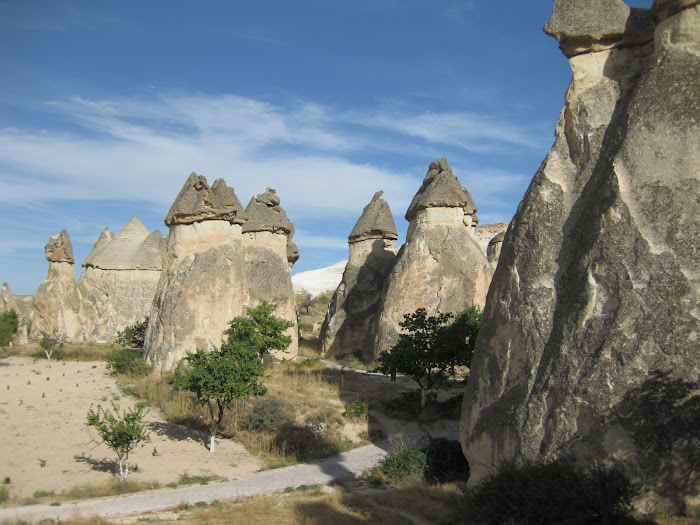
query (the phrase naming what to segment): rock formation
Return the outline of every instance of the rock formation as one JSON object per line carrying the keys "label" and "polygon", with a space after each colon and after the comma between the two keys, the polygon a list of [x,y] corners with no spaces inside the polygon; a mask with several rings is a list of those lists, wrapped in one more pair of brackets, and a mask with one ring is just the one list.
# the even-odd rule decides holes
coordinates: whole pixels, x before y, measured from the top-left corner
{"label": "rock formation", "polygon": [[83,264],[83,271],[79,280],[80,291],[83,300],[91,305],[91,311],[95,314],[93,318],[84,320],[87,327],[86,339],[99,342],[108,342],[113,340],[118,331],[142,321],[150,312],[162,268],[168,240],[157,230],[150,234],[137,217],[133,217],[116,236],[106,227]]}
{"label": "rock formation", "polygon": [[477,226],[474,230],[474,236],[484,254],[488,259],[488,245],[491,243],[492,239],[500,234],[504,234],[508,227],[509,223],[502,222],[498,223],[488,224]]}
{"label": "rock formation", "polygon": [[39,287],[34,297],[31,336],[37,339],[42,333],[55,334],[65,337],[68,341],[84,340],[85,330],[84,324],[85,312],[82,299],[75,276],[75,269],[72,246],[68,233],[64,229],[57,235],[51,237],[45,248],[45,255],[49,265],[47,278]]}
{"label": "rock formation", "polygon": [[167,250],[150,315],[150,319],[145,338],[145,358],[160,371],[172,370],[188,351],[219,348],[230,319],[244,314],[245,276],[241,226],[248,217],[233,190],[221,179],[217,179],[210,188],[204,176],[192,172],[175,200],[165,220],[169,230]]}
{"label": "rock formation", "polygon": [[514,458],[553,457],[569,451],[582,461],[621,462],[650,497],[678,507],[700,503],[700,432],[700,353],[698,347],[700,308],[700,80],[700,1],[657,0],[650,11],[629,8],[618,0],[557,0],[546,31],[557,37],[574,73],[556,129],[556,142],[532,182],[505,237],[501,257],[489,292],[464,400],[460,431],[473,485],[500,462]]}
{"label": "rock formation", "polygon": [[453,174],[445,157],[430,164],[428,172],[420,188],[410,205],[406,214],[409,224],[406,243],[400,250],[385,287],[381,312],[374,337],[373,356],[391,347],[397,340],[404,314],[411,313],[420,308],[426,308],[429,313],[461,311],[470,304],[483,305],[493,271],[473,236],[473,217],[477,210],[472,197]]}
{"label": "rock formation", "polygon": [[349,259],[345,268],[341,282],[334,294],[320,332],[319,343],[322,354],[336,356],[359,352],[369,361],[374,357],[372,353],[374,332],[374,326],[378,320],[382,305],[382,290],[396,259],[394,244],[397,238],[396,228],[388,203],[381,198],[382,191],[376,193],[359,218],[349,236]]}
{"label": "rock formation", "polygon": [[505,237],[505,232],[499,233],[490,240],[487,249],[487,259],[494,269],[496,268],[501,251],[503,242]]}
{"label": "rock formation", "polygon": [[0,293],[0,312],[15,310],[19,316],[20,320],[20,325],[19,330],[15,340],[20,344],[28,343],[28,328],[33,318],[33,296],[29,295],[14,295],[9,287],[8,283],[3,283]]}
{"label": "rock formation", "polygon": [[294,358],[298,349],[298,331],[296,327],[296,315],[294,294],[290,272],[291,265],[298,259],[298,251],[291,239],[294,231],[293,226],[280,204],[280,200],[274,189],[268,188],[265,193],[259,195],[251,200],[246,208],[246,212],[249,218],[242,228],[244,252],[246,284],[244,304],[248,308],[256,307],[263,301],[276,305],[275,315],[293,322],[295,327],[289,330],[288,335],[292,336],[292,342],[287,351],[274,354],[277,358]]}

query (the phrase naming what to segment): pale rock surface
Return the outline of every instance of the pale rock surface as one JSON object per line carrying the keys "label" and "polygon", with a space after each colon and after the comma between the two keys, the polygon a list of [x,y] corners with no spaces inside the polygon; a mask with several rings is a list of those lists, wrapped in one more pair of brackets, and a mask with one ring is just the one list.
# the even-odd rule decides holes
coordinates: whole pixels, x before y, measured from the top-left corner
{"label": "pale rock surface", "polygon": [[162,268],[167,246],[167,239],[158,230],[150,234],[137,217],[133,217],[116,236],[106,227],[84,262],[79,284],[82,299],[91,305],[91,311],[95,314],[93,318],[84,320],[86,325],[86,340],[99,342],[112,342],[118,331],[142,321],[149,315]]}
{"label": "pale rock surface", "polygon": [[501,232],[492,238],[489,242],[487,249],[487,258],[489,262],[495,270],[498,263],[502,247],[503,242],[505,237],[505,232]]}
{"label": "pale rock surface", "polygon": [[244,304],[246,308],[254,308],[264,301],[276,305],[275,315],[295,324],[286,334],[292,338],[292,342],[286,352],[274,352],[273,357],[289,359],[295,357],[298,351],[298,336],[294,292],[290,272],[290,248],[294,244],[291,240],[294,228],[280,204],[280,200],[274,189],[268,188],[265,192],[251,199],[246,209],[249,219],[243,226],[243,248],[245,264],[246,287]]}
{"label": "pale rock surface", "polygon": [[19,331],[16,335],[16,342],[20,344],[24,344],[28,342],[28,323],[33,319],[33,296],[29,295],[14,295],[9,287],[8,283],[3,283],[0,292],[0,312],[4,312],[14,310],[19,315],[20,321]]}
{"label": "pale rock surface", "polygon": [[382,292],[388,275],[396,260],[396,251],[394,245],[398,235],[388,203],[381,198],[382,191],[376,193],[359,218],[349,236],[349,258],[343,274],[342,280],[334,294],[320,332],[319,347],[323,355],[338,356],[359,352],[368,362],[374,357],[372,353],[374,329],[380,315],[382,304]]}
{"label": "pale rock surface", "polygon": [[488,247],[493,238],[501,234],[504,234],[508,227],[509,223],[501,222],[502,223],[484,224],[486,225],[477,226],[474,230],[474,236],[484,254],[488,259]]}
{"label": "pale rock surface", "polygon": [[414,312],[419,308],[425,308],[431,316],[438,312],[458,312],[472,304],[483,306],[493,271],[473,235],[472,219],[477,209],[470,194],[453,174],[445,158],[432,162],[422,185],[408,209],[406,219],[410,221],[405,245],[401,248],[385,285],[380,316],[373,334],[372,357],[394,345],[397,340],[405,314]]}
{"label": "pale rock surface", "polygon": [[[570,58],[573,76],[556,129],[556,142],[532,182],[505,237],[501,256],[488,296],[463,405],[460,433],[473,485],[503,460],[555,456],[571,451],[581,461],[621,462],[644,489],[642,505],[698,505],[700,452],[700,353],[698,347],[700,308],[700,62],[700,7],[682,2],[657,2],[670,16],[657,24],[654,45],[584,54]],[[597,18],[597,13],[584,8],[580,18]],[[554,12],[566,2],[556,0]]]}
{"label": "pale rock surface", "polygon": [[245,314],[244,303],[246,291],[246,278],[241,225],[247,217],[232,189],[220,178],[210,188],[205,177],[192,173],[172,205],[165,222],[169,229],[167,251],[151,310],[145,345],[145,358],[160,371],[172,370],[188,351],[219,348],[231,318]]}
{"label": "pale rock surface", "polygon": [[60,335],[68,341],[79,341],[85,339],[85,327],[84,320],[86,316],[92,314],[85,308],[75,276],[75,269],[72,246],[68,233],[64,229],[58,235],[51,237],[45,248],[45,254],[49,265],[47,278],[39,287],[34,297],[31,334],[32,338],[36,339],[40,338],[42,333]]}

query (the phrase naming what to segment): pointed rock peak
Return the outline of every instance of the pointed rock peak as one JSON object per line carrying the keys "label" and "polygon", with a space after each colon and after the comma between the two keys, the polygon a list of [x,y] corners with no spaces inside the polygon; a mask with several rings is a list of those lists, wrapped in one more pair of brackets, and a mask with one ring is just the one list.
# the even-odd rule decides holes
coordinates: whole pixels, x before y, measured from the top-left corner
{"label": "pointed rock peak", "polygon": [[445,156],[431,163],[427,174],[420,188],[414,197],[406,213],[405,220],[412,221],[420,210],[433,207],[460,207],[464,209],[465,214],[474,215],[477,210],[476,206],[471,195],[453,174]]}
{"label": "pointed rock peak", "polygon": [[249,217],[247,222],[243,226],[243,232],[267,231],[289,235],[293,230],[293,226],[286,214],[280,205],[280,200],[274,189],[268,188],[265,192],[252,198],[245,210]]}
{"label": "pointed rock peak", "polygon": [[616,47],[627,47],[645,44],[653,40],[653,25],[650,11],[646,9],[630,8],[621,0],[555,0],[552,15],[544,28],[545,33],[557,39],[564,54],[568,57],[590,52],[599,51]]}
{"label": "pointed rock peak", "polygon": [[245,223],[245,215],[240,202],[235,195],[233,188],[229,188],[221,178],[216,180],[213,187],[208,186],[206,177],[192,172],[175,200],[165,220],[165,225],[170,226],[181,224],[189,224],[211,220],[227,220],[232,223]]}
{"label": "pointed rock peak", "polygon": [[[115,239],[115,236],[112,232],[109,227],[105,227],[92,249],[84,261],[82,265],[84,267],[94,267],[96,258],[99,258],[98,254],[103,250],[105,246]],[[127,227],[125,226],[122,230],[123,230]]]}
{"label": "pointed rock peak", "polygon": [[356,223],[348,238],[348,242],[357,242],[368,239],[391,239],[396,240],[398,236],[397,233],[394,220],[389,206],[387,202],[381,198],[383,191],[378,191],[364,208],[362,214]]}
{"label": "pointed rock peak", "polygon": [[139,242],[148,237],[149,233],[145,226],[141,222],[137,216],[133,216],[125,226],[120,230],[116,236],[117,239],[137,239]]}
{"label": "pointed rock peak", "polygon": [[99,243],[102,241],[107,241],[111,240],[115,238],[114,234],[109,227],[105,227],[105,229],[100,233],[100,237],[98,239],[97,243]]}
{"label": "pointed rock peak", "polygon": [[700,5],[700,0],[654,0],[651,10],[654,20],[657,24],[685,9],[699,5]]}
{"label": "pointed rock peak", "polygon": [[66,262],[74,264],[72,244],[67,232],[64,228],[59,234],[51,237],[45,248],[45,253],[46,259],[50,262]]}

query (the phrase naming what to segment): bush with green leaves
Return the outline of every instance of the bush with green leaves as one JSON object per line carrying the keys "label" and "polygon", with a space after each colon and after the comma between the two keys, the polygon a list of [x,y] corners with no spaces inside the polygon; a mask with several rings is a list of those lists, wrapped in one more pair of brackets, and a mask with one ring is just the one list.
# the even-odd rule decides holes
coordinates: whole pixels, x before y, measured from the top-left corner
{"label": "bush with green leaves", "polygon": [[503,463],[493,472],[485,477],[471,492],[468,499],[469,518],[478,523],[498,524],[505,523],[608,523],[627,514],[636,491],[625,472],[619,468],[609,468],[599,465],[586,468],[579,467],[572,458],[566,457],[551,461],[535,460]]}
{"label": "bush with green leaves", "polygon": [[356,420],[367,417],[369,409],[368,403],[358,399],[346,405],[346,409],[342,416],[349,418],[356,419]]}
{"label": "bush with green leaves", "polygon": [[19,316],[14,309],[9,309],[11,310],[0,313],[0,346],[8,346],[13,339],[16,333],[18,332],[20,323]]}
{"label": "bush with green leaves", "polygon": [[121,414],[119,405],[111,402],[114,413],[98,405],[96,411],[90,408],[87,415],[87,426],[95,428],[102,441],[117,454],[120,478],[122,482],[126,482],[129,474],[129,454],[138,446],[150,442],[150,436],[144,425],[143,420],[148,411],[144,411],[144,405],[140,402],[134,409],[124,410]]}
{"label": "bush with green leaves", "polygon": [[425,453],[421,450],[399,446],[387,454],[377,467],[377,471],[389,481],[394,483],[399,482],[422,480],[427,469],[427,461]]}
{"label": "bush with green leaves", "polygon": [[260,430],[268,432],[275,432],[291,419],[281,402],[275,399],[260,399],[255,405],[249,415],[244,419],[243,423],[246,429],[253,431]]}
{"label": "bush with green leaves", "polygon": [[144,347],[145,339],[145,333],[148,325],[149,319],[147,316],[142,322],[127,326],[123,331],[118,331],[117,336],[114,341],[114,344],[123,348],[141,349]]}
{"label": "bush with green leaves", "polygon": [[229,344],[243,345],[256,351],[261,361],[265,355],[272,350],[285,351],[291,343],[291,337],[283,334],[287,329],[295,326],[292,322],[273,315],[277,306],[263,301],[260,305],[254,308],[248,308],[246,317],[236,317],[228,323],[230,327],[225,333]]}
{"label": "bush with green leaves", "polygon": [[145,361],[142,356],[141,350],[133,348],[123,348],[114,351],[107,363],[106,368],[118,374],[127,374],[137,376],[143,376],[149,374],[152,370],[152,366]]}

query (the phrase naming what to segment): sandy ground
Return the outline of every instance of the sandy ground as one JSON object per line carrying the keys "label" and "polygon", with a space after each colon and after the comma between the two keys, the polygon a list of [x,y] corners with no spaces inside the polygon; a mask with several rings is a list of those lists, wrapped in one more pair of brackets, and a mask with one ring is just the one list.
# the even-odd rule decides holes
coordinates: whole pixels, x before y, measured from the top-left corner
{"label": "sandy ground", "polygon": [[[106,445],[98,443],[95,431],[85,425],[88,409],[99,404],[109,408],[112,399],[124,409],[134,405],[135,399],[121,394],[113,377],[106,372],[104,362],[64,362],[41,360],[24,357],[11,357],[0,360],[0,482],[10,477],[10,496],[15,497],[31,497],[36,490],[62,492],[74,486],[107,482],[115,475],[116,456]],[[232,479],[246,473],[257,471],[262,465],[261,461],[247,453],[242,446],[228,440],[217,441],[215,453],[211,455],[206,447],[208,435],[166,422],[158,410],[152,408],[146,418],[152,442],[135,450],[129,460],[139,468],[129,478],[139,481],[158,481],[163,484],[177,481],[182,474],[197,475],[216,475]]]}

